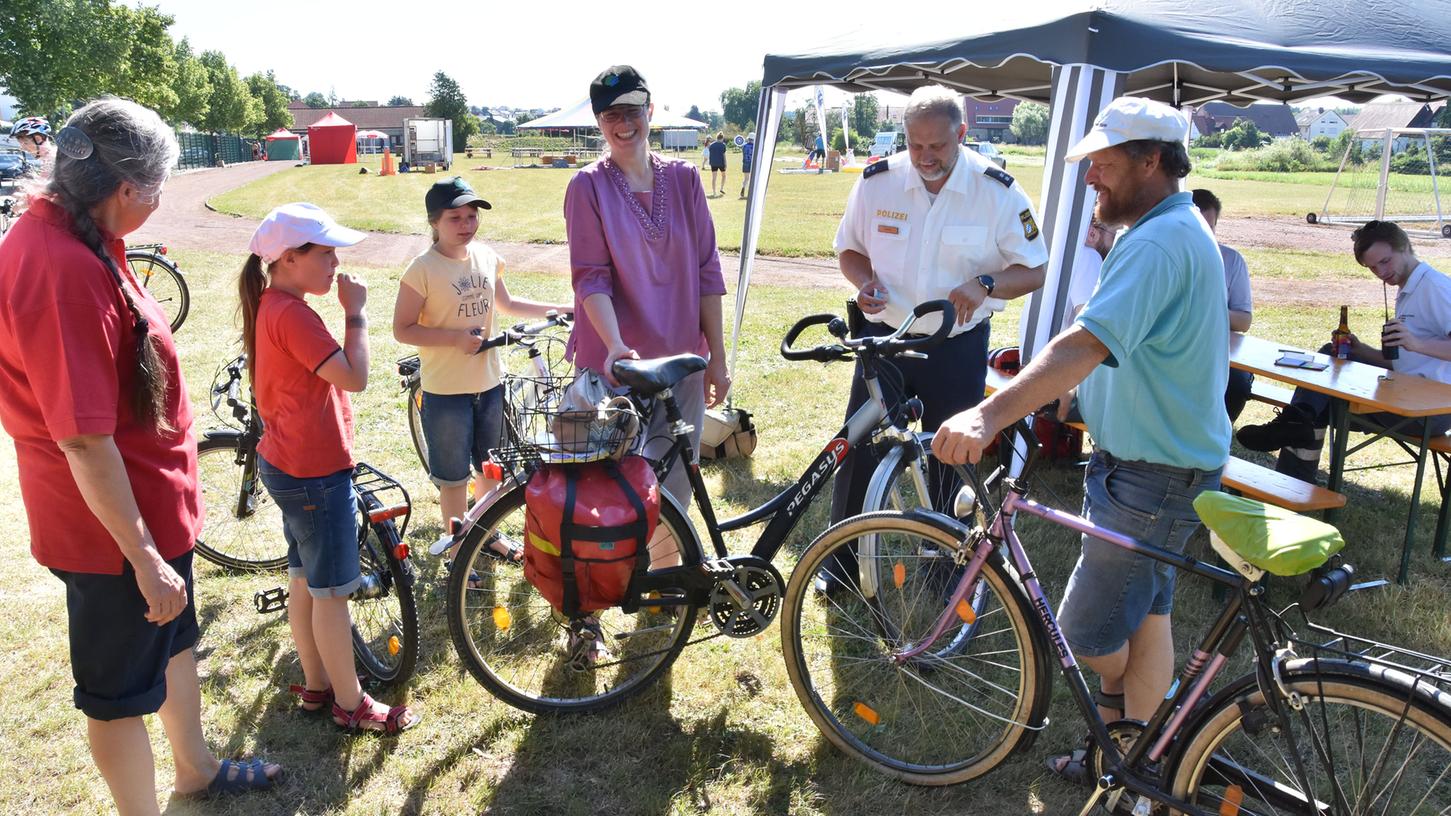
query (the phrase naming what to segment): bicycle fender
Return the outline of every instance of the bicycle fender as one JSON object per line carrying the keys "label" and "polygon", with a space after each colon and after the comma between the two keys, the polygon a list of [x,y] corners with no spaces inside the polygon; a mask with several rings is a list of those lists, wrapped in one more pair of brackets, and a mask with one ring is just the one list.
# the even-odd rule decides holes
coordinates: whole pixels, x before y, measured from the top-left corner
{"label": "bicycle fender", "polygon": [[239,439],[243,436],[242,432],[228,428],[219,428],[205,431],[202,435],[201,441],[208,441],[218,439]]}

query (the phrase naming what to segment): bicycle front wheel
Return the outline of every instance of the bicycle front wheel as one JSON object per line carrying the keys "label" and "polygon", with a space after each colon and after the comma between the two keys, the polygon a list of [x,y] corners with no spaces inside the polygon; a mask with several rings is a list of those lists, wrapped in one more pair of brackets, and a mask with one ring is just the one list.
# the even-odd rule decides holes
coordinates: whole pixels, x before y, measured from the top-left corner
{"label": "bicycle front wheel", "polygon": [[1253,676],[1247,676],[1217,695],[1184,736],[1170,772],[1173,794],[1206,810],[1258,816],[1281,814],[1340,816],[1375,813],[1408,816],[1446,813],[1451,801],[1451,696],[1424,685],[1414,688],[1406,675],[1346,661],[1304,660],[1287,667],[1285,688],[1299,696],[1303,704],[1297,711],[1281,698],[1272,707]]}
{"label": "bicycle front wheel", "polygon": [[[823,734],[842,751],[886,774],[913,784],[946,785],[973,779],[995,768],[1015,750],[1027,747],[1044,724],[1051,683],[1045,646],[1035,639],[1027,600],[997,560],[990,558],[967,597],[978,599],[978,609],[960,603],[951,624],[916,657],[898,659],[896,655],[930,638],[960,577],[950,557],[961,543],[942,517],[876,513],[851,518],[828,529],[804,553],[793,572],[784,601],[782,640],[788,675],[800,701]],[[825,597],[812,591],[813,577],[842,550],[867,537],[875,542],[874,552],[855,556],[882,579],[870,596],[851,579]]]}
{"label": "bicycle front wheel", "polygon": [[197,554],[214,563],[230,569],[248,571],[264,571],[285,568],[287,559],[282,516],[258,477],[256,450],[244,444],[242,437],[233,435],[205,439],[198,446],[198,471],[204,509],[203,526],[195,544]]}
{"label": "bicycle front wheel", "polygon": [[174,263],[164,256],[150,251],[140,250],[126,253],[126,259],[134,277],[161,306],[167,318],[172,332],[176,332],[184,322],[188,314],[190,301],[189,290],[184,278]]}
{"label": "bicycle front wheel", "polygon": [[424,434],[421,417],[423,393],[420,383],[416,381],[406,390],[407,413],[410,435],[414,448],[425,471],[429,472],[428,450],[426,438]]}
{"label": "bicycle front wheel", "polygon": [[[696,617],[697,606],[655,607],[628,614],[616,607],[597,613],[608,656],[584,667],[570,661],[567,646],[568,622],[525,578],[523,567],[491,556],[493,539],[522,548],[525,535],[525,489],[521,486],[499,498],[468,533],[453,564],[448,587],[447,611],[451,635],[460,658],[471,674],[494,695],[511,706],[534,713],[580,713],[600,710],[618,704],[646,688],[670,667],[689,639]],[[651,562],[657,564],[697,560],[698,550],[691,527],[672,503],[662,501],[659,525],[650,543]]]}
{"label": "bicycle front wheel", "polygon": [[[384,685],[396,685],[405,682],[414,672],[419,647],[418,619],[413,591],[414,576],[398,555],[397,548],[401,541],[392,520],[371,523],[364,514],[360,524],[360,561],[363,583],[350,597],[350,609],[355,657],[361,669],[370,677]],[[378,505],[374,499],[369,509]]]}

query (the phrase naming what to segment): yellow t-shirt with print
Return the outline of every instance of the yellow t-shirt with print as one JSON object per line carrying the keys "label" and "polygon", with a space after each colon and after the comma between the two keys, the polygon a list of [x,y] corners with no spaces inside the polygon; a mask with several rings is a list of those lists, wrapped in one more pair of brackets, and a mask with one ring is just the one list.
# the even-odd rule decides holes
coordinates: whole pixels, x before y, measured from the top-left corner
{"label": "yellow t-shirt with print", "polygon": [[[401,284],[411,287],[423,297],[424,302],[417,322],[423,327],[454,329],[481,328],[484,338],[494,334],[494,313],[495,285],[504,268],[503,260],[487,245],[472,241],[467,260],[447,258],[432,247],[412,260],[403,275]],[[501,366],[496,348],[474,355],[452,346],[425,346],[419,348],[422,390],[436,394],[462,394],[482,392],[500,384]]]}

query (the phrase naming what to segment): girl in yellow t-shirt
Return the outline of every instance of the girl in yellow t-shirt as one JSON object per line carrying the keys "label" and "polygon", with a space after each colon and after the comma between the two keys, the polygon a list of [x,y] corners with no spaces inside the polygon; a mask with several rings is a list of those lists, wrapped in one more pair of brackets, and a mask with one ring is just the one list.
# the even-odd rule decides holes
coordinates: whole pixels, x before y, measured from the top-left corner
{"label": "girl in yellow t-shirt", "polygon": [[[500,445],[503,419],[502,373],[497,348],[478,353],[480,342],[495,333],[495,310],[526,317],[544,317],[549,310],[570,311],[570,304],[549,304],[511,297],[502,277],[504,262],[492,249],[473,240],[478,230],[478,210],[492,208],[460,176],[435,183],[424,198],[434,244],[411,261],[403,275],[395,303],[393,318],[393,336],[400,342],[418,347],[422,390],[421,422],[427,445],[431,480],[438,485],[443,537],[448,538],[449,519],[465,515],[470,474],[476,474],[475,495],[483,496],[494,484],[480,475],[490,449]],[[518,561],[523,557],[518,544],[496,540],[490,544],[497,557]]]}

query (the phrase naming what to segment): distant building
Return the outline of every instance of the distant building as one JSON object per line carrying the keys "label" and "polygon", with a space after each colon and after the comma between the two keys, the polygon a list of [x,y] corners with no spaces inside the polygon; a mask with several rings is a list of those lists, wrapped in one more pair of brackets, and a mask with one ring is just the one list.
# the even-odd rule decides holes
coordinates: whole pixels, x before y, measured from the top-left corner
{"label": "distant building", "polygon": [[[1424,103],[1372,103],[1364,106],[1359,113],[1350,119],[1348,126],[1365,137],[1369,131],[1402,128],[1426,128],[1432,126],[1436,110]],[[1393,143],[1392,152],[1398,152],[1404,150],[1409,142],[1408,137],[1397,137]],[[1371,138],[1363,140],[1366,146],[1373,147],[1383,143],[1383,134],[1379,139],[1372,133]]]}
{"label": "distant building", "polygon": [[335,112],[357,126],[358,130],[377,130],[388,134],[390,146],[396,150],[401,148],[403,136],[403,120],[411,118],[426,117],[425,106],[381,106],[322,108],[316,109],[310,108],[300,101],[295,101],[288,104],[294,120],[290,131],[305,136],[308,128],[331,112]]}
{"label": "distant building", "polygon": [[1332,139],[1337,138],[1348,126],[1346,120],[1334,110],[1329,110],[1322,107],[1303,111],[1295,116],[1301,137],[1310,141],[1322,136]]}
{"label": "distant building", "polygon": [[1223,102],[1210,102],[1199,107],[1193,114],[1193,124],[1203,136],[1224,131],[1232,127],[1236,121],[1243,119],[1251,120],[1260,131],[1268,134],[1274,138],[1281,138],[1299,135],[1300,131],[1291,109],[1285,104],[1255,104],[1244,107],[1239,107]]}
{"label": "distant building", "polygon": [[1014,111],[1018,103],[1016,99],[1004,99],[994,102],[983,102],[964,96],[963,102],[965,121],[968,126],[967,138],[972,140],[998,142],[1010,142],[1015,140],[1010,130]]}

